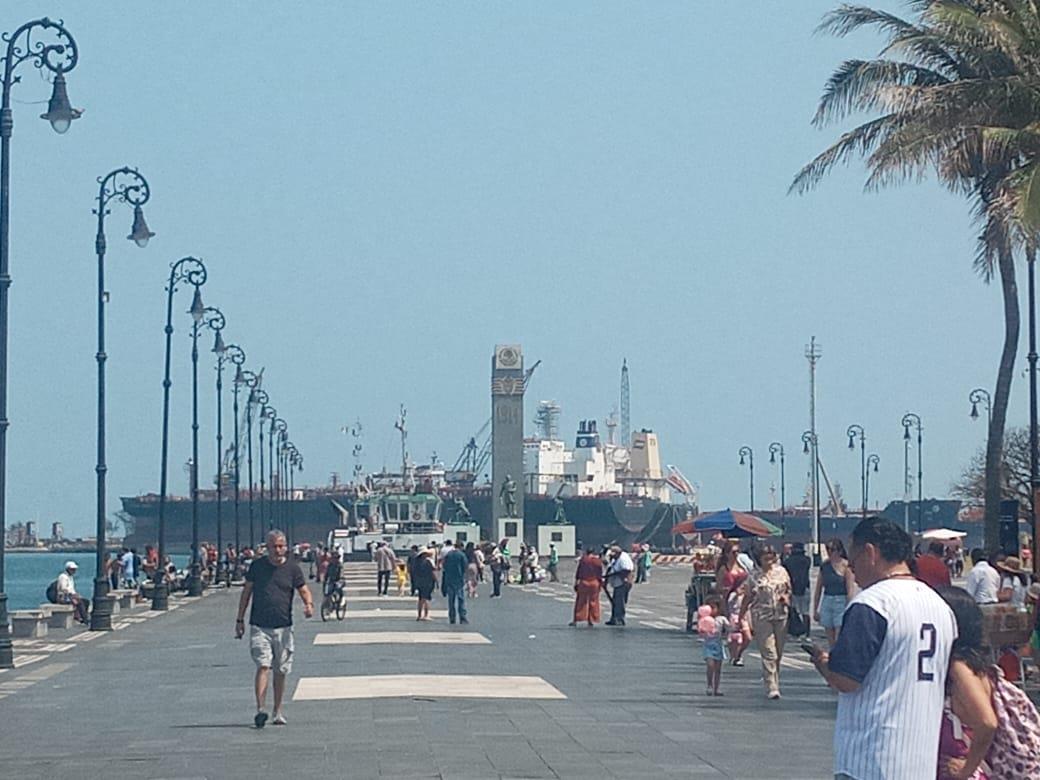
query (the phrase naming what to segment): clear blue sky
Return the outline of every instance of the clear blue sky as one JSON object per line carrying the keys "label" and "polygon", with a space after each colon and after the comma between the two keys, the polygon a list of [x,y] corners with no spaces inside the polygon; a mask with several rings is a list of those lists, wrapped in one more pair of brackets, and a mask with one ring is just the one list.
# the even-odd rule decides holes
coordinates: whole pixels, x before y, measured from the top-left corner
{"label": "clear blue sky", "polygon": [[[422,461],[435,449],[449,463],[489,415],[489,361],[495,342],[522,342],[528,361],[543,360],[529,388],[529,417],[542,397],[558,400],[569,439],[580,417],[604,418],[617,403],[621,360],[631,364],[633,426],[658,430],[664,457],[701,485],[703,507],[746,506],[747,474],[736,452],[745,443],[757,452],[757,504],[769,505],[768,442],[778,438],[788,449],[788,495],[800,495],[807,466],[798,439],[808,424],[806,342],[815,333],[825,352],[819,369],[819,426],[824,463],[853,506],[859,503],[859,459],[845,448],[845,427],[860,422],[882,463],[871,492],[881,503],[902,495],[902,413],[912,409],[925,419],[925,494],[941,496],[984,438],[984,423],[968,419],[968,390],[993,385],[1002,327],[999,289],[972,275],[973,231],[967,205],[930,182],[864,195],[860,165],[840,172],[807,197],[785,194],[794,173],[838,134],[809,124],[823,82],[841,58],[875,54],[879,42],[867,34],[840,41],[812,34],[831,0],[784,3],[252,3],[130,3],[7,2],[0,17],[6,31],[44,13],[64,19],[80,45],[81,63],[69,76],[70,99],[86,113],[60,138],[38,119],[50,90],[30,67],[16,88],[12,167],[8,519],[62,520],[73,535],[93,529],[95,444],[94,199],[97,177],[122,164],[138,165],[154,189],[146,214],[157,236],[144,251],[125,240],[132,214],[118,205],[108,220],[109,506],[118,510],[118,496],[158,490],[165,276],[172,261],[190,253],[204,258],[211,273],[203,297],[227,315],[226,338],[243,346],[306,461],[308,484],[350,473],[349,443],[339,428],[358,417],[364,423],[367,468],[396,463],[395,417],[399,402],[409,407],[411,451]],[[188,489],[183,465],[190,454],[189,296],[178,298],[170,478],[175,493]],[[203,370],[202,475],[215,470],[213,368]],[[1028,419],[1021,361],[1009,423]]]}

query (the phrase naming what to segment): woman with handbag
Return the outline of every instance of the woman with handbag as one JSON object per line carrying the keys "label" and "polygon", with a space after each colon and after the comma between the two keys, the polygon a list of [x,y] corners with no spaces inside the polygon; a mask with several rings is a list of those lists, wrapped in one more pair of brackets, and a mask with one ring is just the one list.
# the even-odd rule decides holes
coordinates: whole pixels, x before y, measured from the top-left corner
{"label": "woman with handbag", "polygon": [[779,669],[787,633],[788,609],[791,599],[791,585],[788,573],[778,562],[778,557],[774,546],[765,544],[756,547],[752,552],[757,567],[745,584],[747,590],[740,609],[740,620],[750,611],[753,635],[760,653],[763,671],[763,681],[769,700],[780,699]]}

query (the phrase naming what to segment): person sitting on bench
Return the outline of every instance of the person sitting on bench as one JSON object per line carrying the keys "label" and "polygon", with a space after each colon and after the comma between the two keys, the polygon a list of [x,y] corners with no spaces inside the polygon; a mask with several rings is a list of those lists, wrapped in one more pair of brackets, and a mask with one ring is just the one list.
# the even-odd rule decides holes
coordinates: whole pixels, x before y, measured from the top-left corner
{"label": "person sitting on bench", "polygon": [[57,578],[57,597],[58,603],[69,604],[74,607],[74,614],[77,621],[83,624],[89,624],[89,600],[76,593],[74,578],[75,573],[78,568],[77,564],[71,560],[66,562],[64,571]]}

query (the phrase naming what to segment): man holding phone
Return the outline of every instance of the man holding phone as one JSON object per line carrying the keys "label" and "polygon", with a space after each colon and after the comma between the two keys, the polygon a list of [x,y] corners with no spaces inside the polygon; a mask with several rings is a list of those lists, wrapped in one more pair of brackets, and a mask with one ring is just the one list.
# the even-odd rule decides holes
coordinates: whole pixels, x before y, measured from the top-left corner
{"label": "man holding phone", "polygon": [[256,560],[246,572],[235,625],[235,637],[241,639],[245,632],[244,616],[251,599],[250,626],[250,653],[257,667],[254,684],[257,711],[253,721],[257,728],[263,728],[268,718],[265,708],[265,703],[270,670],[274,669],[273,692],[273,725],[285,725],[287,721],[281,711],[286,677],[291,670],[294,647],[292,623],[292,604],[294,591],[298,592],[304,604],[304,616],[310,618],[314,611],[312,598],[302,571],[297,563],[288,559],[285,533],[273,529],[267,536],[267,555]]}
{"label": "man holding phone", "polygon": [[834,741],[834,777],[842,780],[883,780],[887,778],[922,778],[934,776],[950,651],[958,632],[952,611],[933,589],[915,578],[910,570],[911,538],[901,527],[877,517],[869,517],[860,522],[853,531],[848,561],[862,590],[853,598],[844,612],[840,637],[830,652],[811,646],[812,661],[825,680],[839,692]]}

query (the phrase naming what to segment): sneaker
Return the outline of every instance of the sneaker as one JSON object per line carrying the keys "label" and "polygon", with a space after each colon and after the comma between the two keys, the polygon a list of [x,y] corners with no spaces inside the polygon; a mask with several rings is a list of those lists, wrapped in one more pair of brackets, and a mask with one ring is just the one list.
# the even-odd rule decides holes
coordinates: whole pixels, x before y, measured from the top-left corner
{"label": "sneaker", "polygon": [[280,713],[275,714],[272,720],[272,725],[280,726],[288,724],[286,718]]}
{"label": "sneaker", "polygon": [[255,716],[254,721],[255,727],[258,729],[263,729],[268,719],[268,714],[262,711],[258,711]]}
{"label": "sneaker", "polygon": [[460,624],[467,624],[469,623],[468,619],[464,618],[461,618],[459,621]]}

